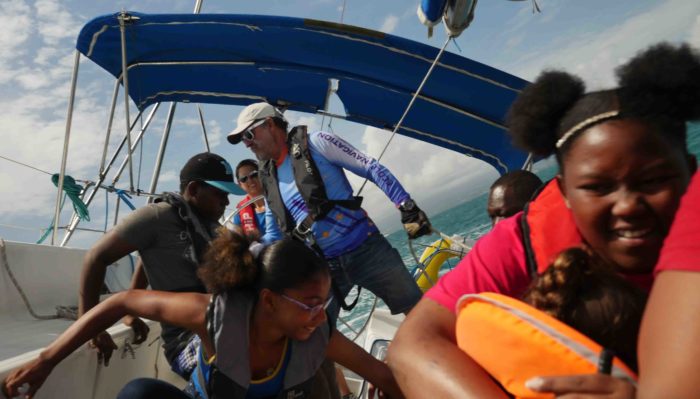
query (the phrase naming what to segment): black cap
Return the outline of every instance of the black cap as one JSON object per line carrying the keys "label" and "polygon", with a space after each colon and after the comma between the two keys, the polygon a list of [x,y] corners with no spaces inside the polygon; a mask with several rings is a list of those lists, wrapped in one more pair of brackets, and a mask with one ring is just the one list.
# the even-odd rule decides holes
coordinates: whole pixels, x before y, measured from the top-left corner
{"label": "black cap", "polygon": [[205,152],[196,155],[189,159],[180,172],[180,180],[181,184],[186,184],[192,181],[202,181],[214,187],[226,192],[237,195],[244,195],[245,193],[234,181],[233,171],[229,163],[222,157],[214,153]]}

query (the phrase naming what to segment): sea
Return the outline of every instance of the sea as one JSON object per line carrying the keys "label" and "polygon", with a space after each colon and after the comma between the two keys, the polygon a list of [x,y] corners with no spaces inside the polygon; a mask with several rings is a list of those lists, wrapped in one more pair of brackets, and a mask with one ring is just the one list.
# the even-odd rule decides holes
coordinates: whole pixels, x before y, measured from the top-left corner
{"label": "sea", "polygon": [[[431,223],[439,231],[450,236],[456,235],[470,239],[475,240],[490,230],[491,224],[486,212],[487,190],[481,194],[439,214],[430,216]],[[375,297],[367,290],[363,289],[356,307],[350,312],[343,311],[340,316],[343,321],[338,321],[338,329],[352,339],[355,335],[354,331],[361,329],[366,320],[375,301]],[[407,268],[413,273],[417,266],[410,249],[406,233],[402,230],[398,230],[386,236],[389,241],[400,253]],[[700,160],[700,123],[689,124],[687,142],[689,151]],[[534,172],[544,181],[551,179],[556,175],[557,167],[553,161],[544,161],[535,165]],[[436,234],[418,239],[411,242],[415,255],[419,258],[423,251],[432,243],[440,239]],[[459,259],[454,258],[446,261],[441,270],[440,275],[445,274],[455,266]],[[356,288],[354,288],[346,300],[350,304],[356,295]],[[387,307],[382,301],[378,300],[376,306],[381,307]],[[543,167],[539,165],[547,165]]]}

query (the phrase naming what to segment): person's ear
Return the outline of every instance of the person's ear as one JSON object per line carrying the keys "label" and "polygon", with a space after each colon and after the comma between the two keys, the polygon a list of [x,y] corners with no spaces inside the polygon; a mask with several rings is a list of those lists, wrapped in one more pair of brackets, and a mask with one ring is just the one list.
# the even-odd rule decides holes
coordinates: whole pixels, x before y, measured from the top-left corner
{"label": "person's ear", "polygon": [[566,191],[565,186],[564,178],[561,173],[560,173],[555,176],[555,177],[557,184],[558,187],[564,199],[566,207],[570,209],[570,205],[569,200],[568,200]]}
{"label": "person's ear", "polygon": [[197,193],[198,192],[200,187],[200,183],[197,181],[191,181],[186,185],[185,189],[185,193],[182,195],[186,194],[191,197],[194,197]]}
{"label": "person's ear", "polygon": [[276,307],[276,302],[275,304],[276,299],[274,293],[270,290],[264,287],[259,294],[259,305],[263,307],[263,309],[270,312],[274,311]]}

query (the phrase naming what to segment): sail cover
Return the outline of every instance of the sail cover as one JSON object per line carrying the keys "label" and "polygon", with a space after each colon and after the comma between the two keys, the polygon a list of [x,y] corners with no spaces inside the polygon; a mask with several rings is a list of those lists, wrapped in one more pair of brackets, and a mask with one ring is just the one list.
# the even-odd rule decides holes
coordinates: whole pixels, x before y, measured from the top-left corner
{"label": "sail cover", "polygon": [[[290,110],[315,113],[324,109],[331,79],[337,80],[337,95],[343,104],[347,120],[389,130],[394,128],[438,52],[434,47],[391,35],[352,26],[314,20],[271,16],[216,14],[165,14],[151,15],[127,12],[124,17],[129,96],[141,110],[156,102],[189,102],[245,105],[263,100]],[[504,125],[504,117],[511,103],[527,82],[507,73],[451,53],[445,52],[399,130],[400,134],[438,145],[486,161],[501,173],[522,167],[527,154],[512,147]],[[76,48],[84,55],[119,79],[122,73],[120,13],[96,18],[85,25],[78,38]]]}

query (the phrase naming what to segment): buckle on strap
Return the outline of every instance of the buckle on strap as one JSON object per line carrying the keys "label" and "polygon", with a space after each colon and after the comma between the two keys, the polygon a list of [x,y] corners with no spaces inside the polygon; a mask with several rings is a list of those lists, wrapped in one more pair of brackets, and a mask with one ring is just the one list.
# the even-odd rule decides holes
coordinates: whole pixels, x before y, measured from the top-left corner
{"label": "buckle on strap", "polygon": [[307,219],[296,225],[291,234],[298,239],[307,243],[312,246],[316,245],[316,240],[313,234],[312,230],[311,225],[306,223],[307,221]]}

